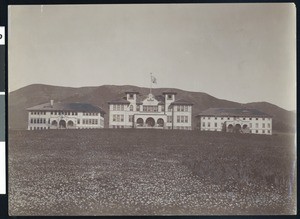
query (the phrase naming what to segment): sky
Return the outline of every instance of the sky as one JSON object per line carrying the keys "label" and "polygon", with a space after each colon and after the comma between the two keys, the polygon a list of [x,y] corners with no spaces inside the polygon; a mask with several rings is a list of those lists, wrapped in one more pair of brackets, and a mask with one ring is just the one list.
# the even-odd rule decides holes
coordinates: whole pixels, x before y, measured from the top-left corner
{"label": "sky", "polygon": [[282,3],[259,4],[152,4],[130,5],[27,5],[9,6],[8,29],[8,79],[10,92],[25,86],[38,83],[61,86],[76,87],[108,85],[133,85],[143,87],[150,87],[150,72],[158,79],[153,88],[177,88],[190,91],[207,93],[218,98],[244,103],[262,101],[267,101],[288,110],[296,110],[296,9],[294,4]]}

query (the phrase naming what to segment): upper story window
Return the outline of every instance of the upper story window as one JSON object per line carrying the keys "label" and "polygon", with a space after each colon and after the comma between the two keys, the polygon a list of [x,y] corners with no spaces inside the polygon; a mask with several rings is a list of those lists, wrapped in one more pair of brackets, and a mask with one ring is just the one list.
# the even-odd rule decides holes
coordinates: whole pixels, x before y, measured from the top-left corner
{"label": "upper story window", "polygon": [[128,99],[134,99],[134,95],[133,94],[129,94],[128,97]]}
{"label": "upper story window", "polygon": [[138,104],[136,107],[137,112],[138,111],[140,111],[140,106]]}
{"label": "upper story window", "polygon": [[172,100],[172,95],[170,94],[168,94],[167,97],[168,100]]}
{"label": "upper story window", "polygon": [[158,112],[158,106],[143,106],[143,111],[148,112]]}
{"label": "upper story window", "polygon": [[133,111],[133,105],[130,105],[129,110],[132,111]]}

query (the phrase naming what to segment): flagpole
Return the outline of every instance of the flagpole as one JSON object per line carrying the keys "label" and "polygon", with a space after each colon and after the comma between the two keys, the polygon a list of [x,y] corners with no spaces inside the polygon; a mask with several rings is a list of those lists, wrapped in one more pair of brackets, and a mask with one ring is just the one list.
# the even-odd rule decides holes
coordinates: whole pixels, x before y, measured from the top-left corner
{"label": "flagpole", "polygon": [[150,95],[152,91],[152,73],[150,73]]}

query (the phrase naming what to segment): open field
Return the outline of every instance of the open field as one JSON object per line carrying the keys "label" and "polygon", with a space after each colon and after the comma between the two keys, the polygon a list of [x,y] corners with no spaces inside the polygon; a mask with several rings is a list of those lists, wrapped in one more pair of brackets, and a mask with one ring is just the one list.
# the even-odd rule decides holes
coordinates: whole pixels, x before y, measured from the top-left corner
{"label": "open field", "polygon": [[224,133],[172,130],[105,130],[56,130],[34,131],[10,131],[9,136],[9,215],[16,215],[180,215],[237,214],[296,214],[296,209],[296,165],[294,140],[291,136],[277,135],[273,136],[239,135]]}

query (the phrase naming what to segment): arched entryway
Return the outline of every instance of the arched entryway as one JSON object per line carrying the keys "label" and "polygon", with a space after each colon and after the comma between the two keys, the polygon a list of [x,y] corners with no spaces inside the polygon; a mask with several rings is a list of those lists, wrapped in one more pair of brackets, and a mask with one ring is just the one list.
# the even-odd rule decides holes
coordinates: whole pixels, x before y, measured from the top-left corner
{"label": "arched entryway", "polygon": [[227,128],[228,133],[229,132],[233,132],[233,125],[231,124],[229,124]]}
{"label": "arched entryway", "polygon": [[144,122],[142,118],[138,118],[136,124],[137,122],[137,126],[143,126],[144,124]]}
{"label": "arched entryway", "polygon": [[70,120],[70,121],[67,122],[68,129],[70,127],[71,129],[74,125],[74,122]]}
{"label": "arched entryway", "polygon": [[154,127],[155,123],[155,120],[151,117],[150,117],[146,119],[146,125],[149,127]]}
{"label": "arched entryway", "polygon": [[159,127],[163,127],[164,125],[164,120],[161,118],[160,117],[157,121],[157,123]]}
{"label": "arched entryway", "polygon": [[59,123],[59,128],[63,129],[66,128],[66,121],[64,120],[60,120]]}
{"label": "arched entryway", "polygon": [[240,124],[236,124],[234,128],[234,132],[236,133],[240,133],[241,131],[241,125]]}

